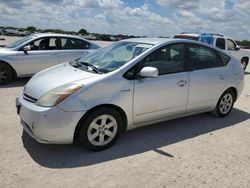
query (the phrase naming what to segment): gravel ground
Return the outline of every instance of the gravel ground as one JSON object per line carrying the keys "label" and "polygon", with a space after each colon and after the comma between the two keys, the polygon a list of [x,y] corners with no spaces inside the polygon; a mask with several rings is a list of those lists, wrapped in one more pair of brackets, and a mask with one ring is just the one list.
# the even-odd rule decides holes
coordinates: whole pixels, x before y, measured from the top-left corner
{"label": "gravel ground", "polygon": [[140,128],[126,132],[114,146],[107,150],[99,152],[91,152],[73,145],[45,145],[37,143],[24,132],[20,124],[15,107],[15,97],[19,95],[21,89],[29,79],[19,79],[13,83],[0,88],[0,178],[0,188],[11,187],[86,187],[155,187],[216,187],[220,188],[225,187],[249,187],[250,181],[250,65],[245,76],[245,85],[244,92],[236,103],[232,112],[228,117],[221,119],[216,118],[207,114],[202,114]]}

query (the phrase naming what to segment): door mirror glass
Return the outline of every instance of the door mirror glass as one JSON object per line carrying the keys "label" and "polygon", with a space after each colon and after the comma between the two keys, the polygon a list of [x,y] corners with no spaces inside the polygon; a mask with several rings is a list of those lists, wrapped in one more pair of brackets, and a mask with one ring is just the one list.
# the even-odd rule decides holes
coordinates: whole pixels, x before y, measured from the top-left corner
{"label": "door mirror glass", "polygon": [[143,67],[145,68],[141,68],[143,69],[141,70],[139,75],[141,76],[139,77],[148,78],[154,78],[158,77],[159,73],[158,74],[158,69],[154,67]]}
{"label": "door mirror glass", "polygon": [[31,49],[30,45],[26,45],[28,46],[24,46],[23,49],[24,52],[30,51]]}

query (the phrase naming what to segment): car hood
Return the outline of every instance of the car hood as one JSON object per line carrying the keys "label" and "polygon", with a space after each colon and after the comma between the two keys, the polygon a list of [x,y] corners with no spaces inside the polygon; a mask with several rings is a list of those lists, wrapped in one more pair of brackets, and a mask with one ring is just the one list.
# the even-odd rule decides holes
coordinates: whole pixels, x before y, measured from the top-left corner
{"label": "car hood", "polygon": [[79,81],[94,77],[99,76],[99,74],[92,73],[90,72],[84,71],[80,69],[72,67],[69,63],[64,63],[48,69],[46,69],[34,75],[26,85],[24,89],[24,93],[34,98],[38,99],[47,92],[55,88],[72,82]]}

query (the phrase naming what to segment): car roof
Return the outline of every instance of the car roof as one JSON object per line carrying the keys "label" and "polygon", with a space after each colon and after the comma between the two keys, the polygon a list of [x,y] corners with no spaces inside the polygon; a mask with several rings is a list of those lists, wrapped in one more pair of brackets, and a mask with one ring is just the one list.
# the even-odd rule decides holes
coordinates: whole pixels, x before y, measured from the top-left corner
{"label": "car roof", "polygon": [[179,39],[171,38],[129,38],[131,39],[126,39],[121,41],[132,42],[145,43],[154,45],[168,42],[173,42],[178,40],[179,42]]}
{"label": "car roof", "polygon": [[34,35],[32,36],[41,37],[47,37],[45,36],[52,37],[56,37],[54,36],[61,37],[70,37],[83,39],[85,39],[79,36],[66,34],[52,33],[35,33],[31,35]]}
{"label": "car roof", "polygon": [[195,37],[199,37],[203,35],[211,35],[211,37],[216,38],[221,38],[232,39],[230,37],[223,35],[215,33],[179,33],[181,34],[177,34],[173,36],[188,36]]}
{"label": "car roof", "polygon": [[166,43],[183,42],[187,43],[191,43],[198,44],[210,47],[210,48],[214,46],[212,46],[207,44],[202,42],[202,43],[198,41],[186,39],[174,38],[132,38],[130,39],[126,39],[121,41],[130,42],[147,43],[147,44],[158,45]]}
{"label": "car roof", "polygon": [[180,33],[182,34],[177,34],[174,36],[187,36],[198,37],[202,34],[194,33]]}
{"label": "car roof", "polygon": [[126,39],[121,41],[132,42],[145,43],[155,45],[159,45],[167,43],[172,43],[177,42],[182,43],[180,42],[187,43],[197,44],[200,45],[205,46],[212,49],[219,51],[225,54],[226,54],[223,50],[216,47],[212,45],[202,42],[194,40],[187,39],[173,38],[133,38],[129,39]]}

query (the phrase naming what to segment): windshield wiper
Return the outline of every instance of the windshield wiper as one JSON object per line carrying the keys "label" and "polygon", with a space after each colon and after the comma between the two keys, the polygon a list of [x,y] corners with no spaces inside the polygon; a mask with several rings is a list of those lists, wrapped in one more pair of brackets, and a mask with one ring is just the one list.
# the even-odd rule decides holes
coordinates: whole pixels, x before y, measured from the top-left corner
{"label": "windshield wiper", "polygon": [[102,72],[100,72],[98,68],[92,64],[87,62],[83,62],[76,60],[78,66],[79,65],[83,65],[88,67],[92,67],[91,68],[95,73],[102,74]]}

